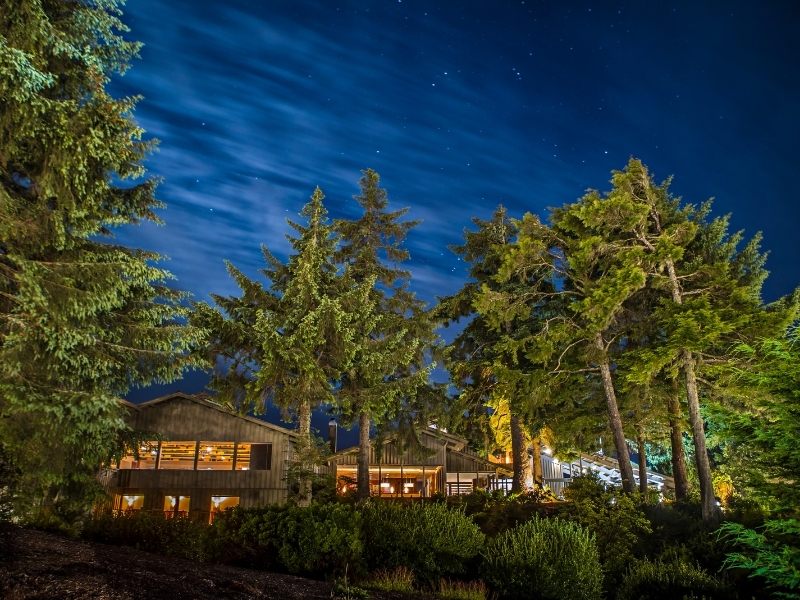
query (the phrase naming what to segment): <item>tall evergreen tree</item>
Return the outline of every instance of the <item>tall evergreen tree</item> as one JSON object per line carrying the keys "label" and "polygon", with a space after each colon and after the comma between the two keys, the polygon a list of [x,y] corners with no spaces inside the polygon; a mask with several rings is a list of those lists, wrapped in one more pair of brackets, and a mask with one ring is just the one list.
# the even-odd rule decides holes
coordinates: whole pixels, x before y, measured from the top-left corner
{"label": "tall evergreen tree", "polygon": [[[21,470],[39,483],[31,485],[42,502],[59,495],[59,485],[78,473],[86,474],[110,452],[123,423],[118,396],[134,385],[171,381],[196,360],[185,355],[197,332],[178,323],[185,313],[180,304],[185,295],[167,288],[169,273],[152,265],[161,256],[104,242],[113,227],[145,221],[160,222],[154,211],[162,206],[154,197],[157,180],[143,177],[143,161],[155,142],[141,142],[142,131],[131,118],[136,98],[113,99],[105,89],[111,75],[124,72],[141,45],[124,39],[118,1],[88,2],[4,0],[0,3],[0,274],[0,441]],[[50,462],[23,449],[26,445],[54,455]]]}
{"label": "tall evergreen tree", "polygon": [[[451,344],[448,365],[453,383],[460,391],[457,413],[468,415],[463,424],[456,424],[456,428],[470,437],[485,452],[491,451],[497,443],[497,432],[493,430],[489,416],[492,411],[507,412],[508,441],[511,445],[513,468],[512,492],[523,492],[533,479],[527,450],[528,446],[524,416],[530,405],[525,397],[519,398],[517,386],[507,385],[513,378],[505,376],[507,370],[515,368],[512,354],[503,349],[504,336],[510,336],[518,327],[513,318],[506,319],[499,327],[495,327],[475,307],[482,285],[505,291],[514,283],[497,283],[493,278],[497,275],[502,263],[502,249],[514,241],[517,230],[504,207],[499,206],[488,221],[477,218],[472,219],[478,230],[464,230],[464,244],[450,247],[469,267],[470,280],[454,295],[439,299],[437,313],[446,325],[468,319],[468,323]],[[530,437],[538,438],[535,423],[530,423],[533,430]]]}
{"label": "tall evergreen tree", "polygon": [[624,171],[614,172],[611,195],[635,206],[641,215],[638,222],[629,224],[628,230],[636,237],[651,269],[648,275],[648,290],[661,290],[666,297],[653,309],[654,329],[661,333],[642,354],[644,358],[632,378],[646,377],[665,369],[679,369],[683,374],[701,496],[703,519],[712,521],[718,518],[698,385],[698,369],[704,369],[703,363],[730,363],[728,350],[734,341],[776,334],[795,302],[790,301],[780,309],[764,310],[760,290],[767,273],[763,268],[767,256],[759,251],[760,235],[756,236],[740,250],[741,233],[730,236],[727,232],[728,217],[705,221],[711,206],[707,203],[698,210],[692,204],[681,207],[680,201],[669,193],[669,179],[658,186],[654,183],[647,169],[640,161],[631,159]]}
{"label": "tall evergreen tree", "polygon": [[299,236],[288,236],[293,252],[284,265],[268,249],[261,248],[268,266],[262,272],[272,284],[268,291],[228,263],[228,270],[243,292],[239,298],[214,296],[218,309],[202,303],[195,304],[192,322],[209,331],[207,359],[221,362],[221,370],[213,376],[210,387],[218,391],[221,399],[230,402],[242,412],[263,411],[270,400],[280,407],[297,413],[300,438],[296,450],[300,463],[298,503],[302,506],[310,505],[314,442],[311,430],[311,413],[314,408],[335,402],[334,389],[343,374],[356,367],[354,361],[364,341],[358,334],[360,327],[375,327],[376,311],[369,296],[372,285],[371,279],[358,285],[348,272],[340,273],[333,260],[339,239],[327,218],[321,191],[318,187],[299,215],[308,221],[305,225],[286,220]]}
{"label": "tall evergreen tree", "polygon": [[359,181],[360,194],[354,197],[364,213],[356,220],[335,220],[334,227],[341,234],[342,243],[335,256],[336,263],[345,265],[355,282],[372,286],[368,294],[376,313],[372,319],[355,324],[356,335],[363,342],[351,369],[343,373],[341,384],[336,393],[337,407],[346,419],[359,425],[359,442],[357,488],[360,503],[366,502],[370,496],[369,479],[370,431],[372,423],[383,424],[399,414],[403,399],[415,394],[426,382],[434,364],[425,365],[425,352],[436,340],[431,321],[424,309],[425,305],[408,289],[411,273],[396,266],[410,257],[402,245],[409,230],[418,225],[420,221],[401,221],[409,208],[389,212],[386,189],[380,187],[380,175],[368,168]]}

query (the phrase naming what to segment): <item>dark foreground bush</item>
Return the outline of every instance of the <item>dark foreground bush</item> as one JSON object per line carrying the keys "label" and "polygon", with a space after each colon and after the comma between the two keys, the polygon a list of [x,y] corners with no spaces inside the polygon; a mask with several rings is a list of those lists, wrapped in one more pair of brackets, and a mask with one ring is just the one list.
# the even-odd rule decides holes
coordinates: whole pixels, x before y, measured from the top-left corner
{"label": "dark foreground bush", "polygon": [[625,576],[617,593],[617,600],[672,600],[681,598],[715,600],[727,600],[735,597],[732,591],[717,579],[698,566],[683,561],[669,562],[656,561],[652,562],[645,560],[632,567]]}
{"label": "dark foreground bush", "polygon": [[131,515],[114,517],[109,514],[102,515],[85,523],[82,530],[82,537],[86,540],[121,546],[127,546],[158,554],[181,557],[193,560],[202,560],[204,556],[204,549],[208,526],[193,520],[167,518],[160,512],[154,514],[142,512]]}
{"label": "dark foreground bush", "polygon": [[593,535],[577,524],[556,519],[541,519],[535,516],[531,521],[502,533],[489,543],[483,553],[484,560],[483,575],[486,582],[506,600],[527,600],[533,598],[544,600],[592,600],[601,598],[603,576],[600,564],[597,546]]}
{"label": "dark foreground bush", "polygon": [[363,572],[363,538],[360,512],[352,506],[337,504],[314,504],[306,509],[291,505],[279,506],[275,505],[253,508],[237,508],[215,520],[209,534],[207,549],[208,558],[213,561],[317,577],[343,574],[346,568],[350,574]]}
{"label": "dark foreground bush", "polygon": [[370,571],[406,567],[413,571],[419,584],[438,581],[443,575],[457,575],[464,571],[466,562],[479,554],[484,542],[484,537],[475,523],[460,510],[449,509],[442,503],[413,504],[407,507],[387,502],[372,502],[362,509],[363,526],[365,537],[365,559]]}

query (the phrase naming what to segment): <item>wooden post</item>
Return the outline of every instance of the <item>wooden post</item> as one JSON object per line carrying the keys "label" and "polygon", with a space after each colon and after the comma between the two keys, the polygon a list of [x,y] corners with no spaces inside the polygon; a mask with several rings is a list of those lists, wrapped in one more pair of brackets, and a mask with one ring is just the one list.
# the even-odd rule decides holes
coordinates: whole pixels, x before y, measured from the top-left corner
{"label": "wooden post", "polygon": [[195,449],[193,471],[197,471],[198,467],[199,453],[199,446],[200,442],[201,441],[197,440]]}
{"label": "wooden post", "polygon": [[238,442],[234,442],[234,448],[232,462],[232,470],[234,471],[236,470],[236,466],[238,451]]}
{"label": "wooden post", "polygon": [[159,440],[157,450],[156,460],[156,464],[155,466],[156,470],[160,469],[161,457],[162,446],[162,442],[163,441]]}
{"label": "wooden post", "polygon": [[457,478],[457,491],[456,495],[459,495],[460,497],[460,472],[458,471],[456,472]]}
{"label": "wooden post", "polygon": [[402,460],[401,459],[400,466],[400,495],[402,499],[404,496],[404,490],[405,486],[403,466]]}

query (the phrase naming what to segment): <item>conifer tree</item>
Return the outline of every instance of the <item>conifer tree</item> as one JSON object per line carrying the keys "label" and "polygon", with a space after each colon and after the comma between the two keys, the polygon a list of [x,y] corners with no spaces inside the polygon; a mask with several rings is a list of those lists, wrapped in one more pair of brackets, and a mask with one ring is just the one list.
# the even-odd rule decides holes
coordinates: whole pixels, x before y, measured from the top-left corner
{"label": "conifer tree", "polygon": [[[488,221],[477,218],[472,219],[477,231],[464,230],[464,244],[450,247],[469,267],[470,279],[458,293],[438,300],[437,313],[446,325],[472,318],[451,344],[448,365],[453,383],[460,391],[457,413],[469,415],[459,429],[480,445],[484,452],[491,451],[498,440],[489,418],[490,411],[507,412],[508,439],[511,444],[513,467],[512,491],[518,493],[526,490],[533,477],[528,457],[526,427],[523,416],[530,406],[526,398],[517,397],[517,386],[510,385],[514,360],[509,352],[505,352],[502,344],[505,336],[512,335],[518,325],[509,317],[497,328],[476,309],[476,302],[483,286],[506,290],[514,284],[499,284],[494,279],[500,268],[503,248],[514,241],[517,230],[504,207],[499,206]],[[530,423],[533,429],[529,436],[535,440],[538,436],[537,425]],[[540,458],[535,453],[534,462]]]}
{"label": "conifer tree", "polygon": [[548,365],[549,375],[584,373],[594,377],[599,373],[607,408],[607,412],[621,473],[623,490],[631,494],[636,489],[609,356],[617,335],[617,322],[625,302],[645,284],[645,273],[640,264],[640,253],[632,245],[614,237],[617,220],[631,218],[625,214],[628,207],[605,201],[596,192],[591,192],[577,202],[554,210],[551,216],[552,228],[542,224],[536,216],[527,213],[519,224],[518,240],[504,252],[504,264],[496,278],[500,282],[514,279],[529,282],[529,286],[499,293],[484,285],[477,306],[496,322],[527,315],[543,306],[548,306],[552,317],[547,320],[547,326],[520,339],[517,348],[535,365]]}
{"label": "conifer tree", "polygon": [[346,420],[359,423],[359,441],[357,485],[359,502],[363,504],[370,496],[369,479],[370,436],[371,423],[384,424],[401,412],[403,399],[413,395],[425,384],[435,363],[425,366],[425,352],[436,340],[431,321],[424,309],[424,304],[408,289],[411,273],[396,266],[410,257],[402,245],[408,232],[420,221],[400,221],[409,208],[389,212],[386,189],[380,187],[380,175],[368,168],[359,181],[360,195],[354,196],[364,213],[356,220],[336,219],[334,226],[341,236],[342,244],[334,256],[337,263],[346,265],[350,276],[359,284],[371,285],[368,295],[375,312],[372,319],[355,324],[355,336],[362,342],[351,369],[344,372],[336,395],[338,408]]}
{"label": "conifer tree", "polygon": [[639,160],[631,159],[623,171],[615,171],[612,179],[613,189],[606,197],[631,208],[630,215],[637,215],[620,228],[620,234],[638,241],[648,280],[646,293],[661,292],[662,298],[653,308],[649,318],[653,319],[651,343],[640,351],[641,360],[628,374],[628,380],[643,380],[665,370],[669,372],[679,369],[683,375],[699,480],[703,519],[711,522],[718,517],[700,402],[698,371],[703,362],[721,364],[730,363],[728,349],[733,341],[775,334],[791,313],[796,301],[787,300],[772,310],[764,310],[760,294],[761,287],[767,274],[763,267],[767,256],[759,251],[760,235],[756,235],[742,250],[736,250],[742,238],[741,233],[730,236],[727,232],[728,217],[705,221],[710,208],[709,202],[698,209],[691,205],[682,206],[669,192],[670,179],[656,186],[646,168]]}
{"label": "conifer tree", "polygon": [[296,411],[300,437],[296,450],[300,463],[298,504],[304,506],[310,505],[314,442],[311,430],[311,413],[314,408],[335,402],[334,389],[341,376],[355,367],[354,361],[364,340],[358,336],[359,327],[375,327],[377,313],[369,296],[372,285],[370,278],[358,286],[347,270],[340,274],[333,260],[339,239],[328,220],[321,191],[318,187],[299,215],[308,221],[305,225],[286,219],[299,236],[288,236],[293,251],[286,264],[281,263],[268,249],[261,247],[268,266],[262,271],[272,285],[268,291],[227,262],[228,270],[243,292],[239,298],[212,296],[219,309],[203,303],[195,303],[192,323],[209,330],[207,358],[220,362],[224,371],[215,373],[209,386],[219,392],[220,399],[229,402],[243,412],[262,412],[270,400],[283,409]]}
{"label": "conifer tree", "polygon": [[[88,477],[110,451],[124,425],[118,396],[133,386],[173,380],[196,360],[184,355],[198,333],[179,324],[183,294],[166,287],[171,274],[153,265],[161,256],[105,242],[114,227],[146,221],[160,222],[154,211],[162,206],[154,197],[157,180],[144,177],[143,161],[155,143],[140,141],[144,132],[133,122],[132,111],[138,98],[113,99],[105,89],[111,75],[124,72],[141,45],[124,39],[118,1],[88,2],[0,0],[0,275],[0,441],[44,505],[63,490],[59,486],[71,477]],[[26,446],[51,453],[52,461],[24,450]]]}

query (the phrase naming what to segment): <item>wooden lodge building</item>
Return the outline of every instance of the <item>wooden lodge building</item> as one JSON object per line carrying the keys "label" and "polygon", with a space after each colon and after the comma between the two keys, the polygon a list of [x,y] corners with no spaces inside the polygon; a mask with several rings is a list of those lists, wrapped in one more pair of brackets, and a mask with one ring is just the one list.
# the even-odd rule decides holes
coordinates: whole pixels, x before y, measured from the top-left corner
{"label": "wooden lodge building", "polygon": [[286,480],[286,464],[297,436],[295,432],[252,417],[238,415],[209,399],[206,394],[190,395],[178,392],[137,405],[125,402],[128,413],[127,423],[132,429],[160,434],[164,440],[144,442],[139,450],[139,460],[129,455],[101,475],[101,482],[111,498],[112,509],[125,512],[135,510],[163,511],[180,516],[193,515],[202,519],[215,511],[238,505],[251,506],[285,502],[288,495]]}
{"label": "wooden lodge building", "polygon": [[[470,493],[476,488],[491,490],[498,489],[510,489],[512,473],[508,465],[488,461],[467,450],[467,439],[432,428],[420,432],[420,441],[429,456],[425,458],[415,457],[409,449],[401,452],[394,440],[384,441],[380,461],[378,461],[375,444],[371,444],[369,461],[370,485],[371,495],[383,497],[428,497],[434,494],[456,495]],[[335,453],[329,461],[329,467],[336,476],[340,492],[346,492],[348,486],[356,482],[358,445]]]}
{"label": "wooden lodge building", "polygon": [[[164,511],[166,515],[210,519],[216,511],[238,505],[250,507],[272,503],[285,504],[289,494],[286,478],[287,465],[297,438],[296,432],[253,417],[239,415],[215,402],[207,394],[191,395],[178,392],[137,405],[123,402],[128,411],[127,424],[134,430],[154,433],[153,439],[142,443],[138,457],[128,456],[101,473],[100,480],[111,499],[111,510],[125,512],[141,510]],[[467,440],[434,428],[420,432],[420,440],[426,451],[423,459],[407,450],[401,453],[394,440],[384,441],[379,462],[374,443],[370,451],[370,488],[373,496],[402,498],[429,497],[434,494],[459,495],[478,489],[511,491],[512,465],[485,459],[467,450]],[[614,459],[585,455],[573,464],[563,464],[544,453],[540,458],[546,483],[559,495],[575,471],[595,470],[606,483],[615,483]],[[357,446],[334,453],[322,471],[335,474],[339,492],[345,492],[356,480]],[[648,472],[648,482],[660,489],[674,487],[671,478]]]}

